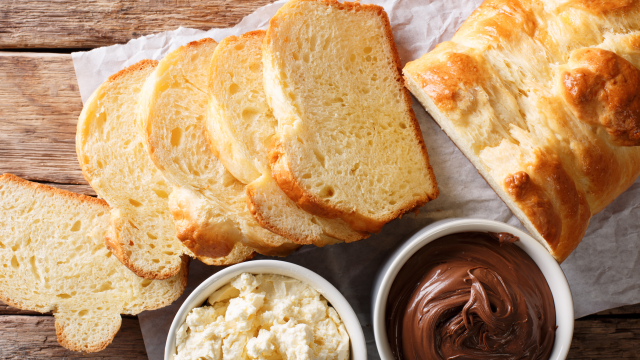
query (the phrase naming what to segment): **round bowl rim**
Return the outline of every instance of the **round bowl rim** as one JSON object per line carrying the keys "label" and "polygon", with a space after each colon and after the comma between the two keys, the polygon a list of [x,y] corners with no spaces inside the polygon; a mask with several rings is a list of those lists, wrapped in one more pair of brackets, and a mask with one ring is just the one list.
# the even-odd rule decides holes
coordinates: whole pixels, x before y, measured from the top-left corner
{"label": "round bowl rim", "polygon": [[385,323],[385,317],[386,305],[390,288],[398,273],[407,260],[421,248],[433,241],[444,236],[460,232],[479,231],[508,232],[520,238],[515,244],[521,248],[531,257],[541,270],[552,292],[556,313],[556,336],[553,349],[549,360],[563,360],[567,357],[571,343],[574,327],[574,310],[571,292],[565,276],[558,263],[542,245],[530,235],[515,227],[505,223],[493,220],[464,218],[456,218],[437,221],[421,229],[412,236],[390,256],[379,272],[375,282],[372,303],[372,315],[374,335],[377,349],[382,359],[394,360],[388,340]]}
{"label": "round bowl rim", "polygon": [[349,335],[351,356],[352,360],[367,360],[366,343],[361,325],[354,310],[341,292],[320,275],[302,266],[280,260],[253,260],[243,263],[232,265],[219,271],[212,275],[195,288],[180,307],[173,320],[166,340],[164,358],[166,360],[173,360],[175,351],[176,332],[185,321],[188,314],[193,308],[201,306],[204,302],[213,292],[229,282],[234,277],[246,272],[256,274],[265,273],[289,276],[304,282],[311,286],[324,296],[337,312],[342,320]]}

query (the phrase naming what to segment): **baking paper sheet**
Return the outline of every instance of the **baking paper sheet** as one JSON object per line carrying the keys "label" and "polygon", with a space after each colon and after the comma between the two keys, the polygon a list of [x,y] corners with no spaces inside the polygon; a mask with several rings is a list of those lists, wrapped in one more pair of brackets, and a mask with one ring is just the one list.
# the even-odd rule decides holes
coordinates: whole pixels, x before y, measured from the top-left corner
{"label": "baking paper sheet", "polygon": [[[440,197],[424,206],[416,217],[412,214],[387,224],[381,233],[359,242],[318,248],[307,246],[283,260],[304,266],[320,274],[340,290],[349,301],[356,312],[364,329],[370,359],[379,359],[374,340],[371,321],[371,294],[374,277],[388,255],[414,232],[435,221],[453,217],[471,217],[498,220],[523,228],[518,221],[467,160],[418,103],[414,101],[414,110],[418,118],[440,189]],[[585,238],[576,250],[562,265],[573,293],[576,318],[606,309],[640,302],[640,181],[636,181],[634,185],[600,213],[593,217]],[[269,19],[284,2],[280,1],[259,9],[233,28],[204,31],[182,28],[133,40],[125,45],[116,45],[73,54],[73,61],[83,102],[110,75],[142,59],[160,59],[167,53],[186,43],[205,37],[213,37],[217,42],[230,35],[238,35],[251,30],[266,28]],[[419,57],[440,42],[450,39],[454,32],[482,0],[381,0],[361,2],[375,3],[384,7],[390,18],[396,43],[403,64]],[[199,283],[220,269],[193,260],[187,290],[181,299],[168,308],[141,313],[139,317],[146,348],[150,359],[162,359],[166,335],[174,315],[185,298]]]}

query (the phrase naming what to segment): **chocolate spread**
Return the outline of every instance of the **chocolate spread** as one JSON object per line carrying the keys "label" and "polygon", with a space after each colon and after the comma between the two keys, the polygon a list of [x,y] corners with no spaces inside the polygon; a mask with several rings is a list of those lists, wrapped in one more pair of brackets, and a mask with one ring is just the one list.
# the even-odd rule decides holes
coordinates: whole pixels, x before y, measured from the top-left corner
{"label": "chocolate spread", "polygon": [[553,297],[544,276],[533,260],[521,249],[512,243],[519,238],[507,233],[487,233],[471,232],[449,235],[429,243],[410,258],[398,274],[391,288],[386,310],[387,333],[394,356],[397,360],[474,359],[534,359],[547,360],[552,350],[555,336],[555,311]]}

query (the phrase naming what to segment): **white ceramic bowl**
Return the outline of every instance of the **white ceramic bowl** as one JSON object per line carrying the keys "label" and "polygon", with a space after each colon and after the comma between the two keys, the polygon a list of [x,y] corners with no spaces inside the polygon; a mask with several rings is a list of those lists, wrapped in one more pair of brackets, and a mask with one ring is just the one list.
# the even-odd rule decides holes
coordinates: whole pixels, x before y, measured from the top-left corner
{"label": "white ceramic bowl", "polygon": [[514,227],[501,222],[479,219],[448,219],[433,223],[417,232],[390,257],[379,273],[374,285],[372,313],[375,339],[377,348],[383,360],[394,360],[388,340],[385,322],[386,305],[390,289],[396,276],[408,259],[420,249],[432,241],[451,234],[463,232],[508,232],[520,238],[515,244],[524,250],[537,264],[545,277],[553,296],[555,305],[557,330],[553,349],[549,360],[561,360],[566,359],[572,340],[574,325],[574,313],[572,297],[565,275],[558,264],[542,245],[529,235]]}
{"label": "white ceramic bowl", "polygon": [[306,283],[323,295],[339,314],[345,326],[350,338],[351,360],[367,360],[366,344],[362,328],[354,311],[342,294],[326,280],[311,270],[288,262],[273,260],[256,260],[234,265],[217,272],[206,280],[193,291],[180,308],[173,321],[166,342],[164,360],[174,360],[176,332],[185,321],[188,314],[193,308],[201,306],[213,292],[229,282],[235,277],[243,273],[260,274],[274,274],[288,276]]}

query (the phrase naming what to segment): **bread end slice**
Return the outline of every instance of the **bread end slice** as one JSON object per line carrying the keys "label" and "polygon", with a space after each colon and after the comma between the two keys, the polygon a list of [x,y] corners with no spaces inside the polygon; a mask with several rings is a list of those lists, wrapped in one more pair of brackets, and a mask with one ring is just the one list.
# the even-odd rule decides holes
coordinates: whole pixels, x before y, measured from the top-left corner
{"label": "bread end slice", "polygon": [[0,175],[0,207],[3,215],[0,219],[0,262],[6,265],[0,267],[0,300],[21,309],[43,312],[53,311],[56,321],[56,331],[60,345],[75,351],[92,352],[103,350],[112,341],[120,326],[121,320],[120,314],[136,314],[168,305],[178,298],[186,288],[188,272],[188,258],[181,258],[180,272],[174,277],[161,281],[141,279],[121,264],[105,246],[103,239],[109,225],[109,207],[105,201],[30,182],[10,174]]}
{"label": "bread end slice", "polygon": [[54,314],[57,340],[60,345],[70,350],[80,352],[97,352],[103,350],[112,342],[120,328],[122,320],[118,313],[97,311],[91,313],[87,312],[82,315],[80,320],[74,313],[74,309],[68,312],[62,312]]}

